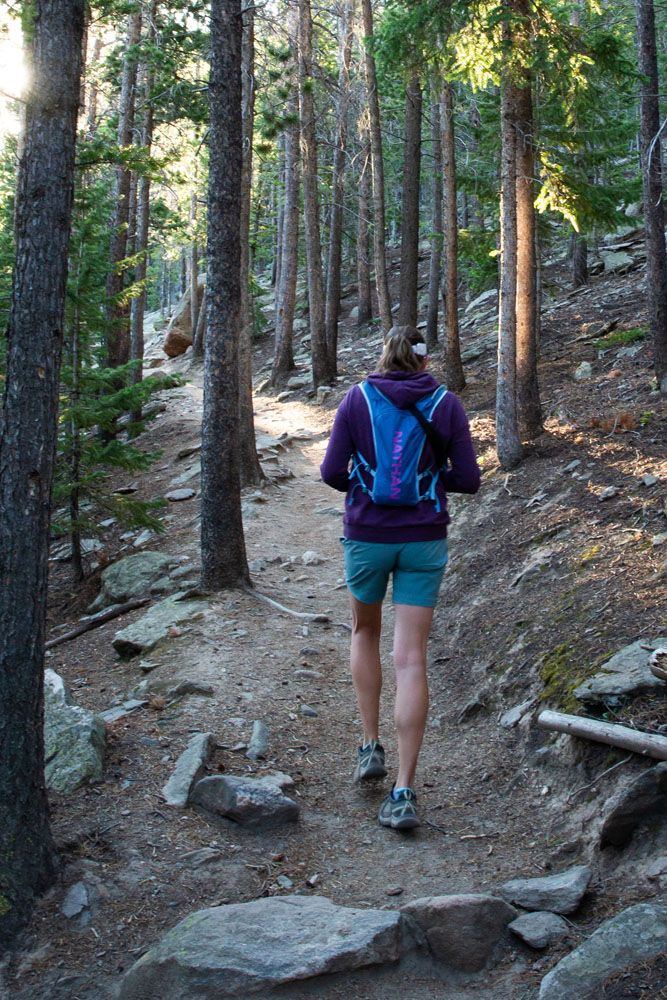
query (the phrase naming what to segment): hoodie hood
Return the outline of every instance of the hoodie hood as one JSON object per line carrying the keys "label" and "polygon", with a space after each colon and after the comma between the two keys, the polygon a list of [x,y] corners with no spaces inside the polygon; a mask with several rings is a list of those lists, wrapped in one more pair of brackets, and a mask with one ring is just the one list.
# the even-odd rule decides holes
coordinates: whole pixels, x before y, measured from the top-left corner
{"label": "hoodie hood", "polygon": [[431,374],[425,371],[414,373],[399,371],[384,373],[373,373],[368,376],[368,381],[390,399],[392,403],[400,409],[405,409],[436,390],[440,384]]}

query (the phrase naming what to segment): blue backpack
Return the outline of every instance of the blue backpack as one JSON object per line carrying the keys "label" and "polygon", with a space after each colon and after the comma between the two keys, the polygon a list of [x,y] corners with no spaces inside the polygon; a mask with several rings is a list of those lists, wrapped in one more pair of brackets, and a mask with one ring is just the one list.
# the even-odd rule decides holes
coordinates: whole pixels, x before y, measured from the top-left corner
{"label": "blue backpack", "polygon": [[[353,484],[347,503],[352,504],[355,490],[360,487],[376,504],[386,506],[415,506],[424,499],[431,499],[439,512],[440,504],[436,491],[440,469],[430,465],[420,473],[419,467],[426,439],[426,435],[417,417],[408,409],[400,409],[374,385],[366,381],[358,385],[368,406],[372,429],[376,461],[375,470],[358,450],[353,456],[353,466],[348,476]],[[426,420],[430,421],[436,408],[448,391],[441,385],[431,394],[419,400],[415,405]]]}

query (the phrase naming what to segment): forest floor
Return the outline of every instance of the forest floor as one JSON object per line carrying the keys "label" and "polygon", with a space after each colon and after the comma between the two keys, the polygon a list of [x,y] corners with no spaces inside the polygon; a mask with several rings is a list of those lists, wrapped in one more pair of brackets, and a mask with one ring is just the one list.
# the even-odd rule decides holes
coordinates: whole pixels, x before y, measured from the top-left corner
{"label": "forest floor", "polygon": [[[331,397],[320,406],[302,389],[277,402],[275,395],[256,395],[257,434],[287,437],[264,467],[273,480],[245,496],[247,549],[256,589],[297,611],[327,612],[329,623],[307,623],[268,607],[246,591],[221,593],[201,619],[175,630],[169,641],[146,658],[159,667],[145,675],[136,660],[120,661],[110,644],[116,631],[143,612],[136,612],[54,649],[48,663],[66,679],[76,703],[100,712],[130,693],[145,676],[156,683],[149,704],[109,727],[104,781],[69,797],[52,795],[53,826],[63,862],[60,882],[42,899],[20,954],[4,963],[5,994],[20,1000],[110,997],[130,964],[186,914],[205,906],[297,891],[325,895],[337,903],[390,908],[424,895],[497,891],[508,878],[544,874],[578,863],[587,848],[579,816],[563,808],[563,796],[585,782],[582,771],[545,770],[534,752],[551,741],[530,720],[511,730],[498,725],[502,712],[549,687],[550,704],[565,704],[574,678],[591,672],[603,657],[637,638],[656,636],[664,626],[667,511],[665,498],[667,414],[653,390],[650,347],[641,339],[634,354],[617,345],[601,355],[593,342],[595,325],[615,317],[622,330],[645,326],[641,272],[596,279],[576,296],[567,293],[563,272],[556,267],[549,276],[554,300],[544,316],[541,379],[546,432],[528,447],[525,461],[509,475],[499,470],[493,449],[495,352],[489,346],[465,366],[469,384],[462,393],[483,471],[483,488],[475,498],[452,497],[450,561],[430,643],[431,706],[417,787],[423,825],[409,836],[379,828],[375,814],[391,780],[367,790],[350,783],[360,729],[347,663],[349,613],[340,552],[342,497],[321,484],[318,471],[336,406],[347,387],[372,369],[381,345],[377,329],[359,332],[347,318],[355,298],[346,299],[342,322],[340,379]],[[292,776],[303,813],[294,827],[261,834],[188,810],[170,810],[160,792],[192,732],[212,731],[218,744],[211,770],[244,775],[281,770]],[[516,942],[497,968],[468,986],[447,986],[427,978],[406,983],[387,970],[336,985],[317,996],[478,998],[485,1000],[530,1000],[549,967],[608,916],[656,891],[599,872],[572,924],[571,940],[541,956]],[[185,372],[185,385],[162,394],[166,406],[141,439],[163,453],[151,471],[135,479],[142,497],[163,496],[188,463],[176,454],[199,439],[202,370],[179,359],[162,367]],[[198,563],[198,495],[167,509],[164,534],[146,545]],[[67,564],[53,564],[51,625],[75,624],[99,589],[99,570],[79,589],[70,584]],[[607,1000],[665,996],[664,963],[606,988]],[[383,738],[390,768],[397,762],[392,728],[391,605],[387,603],[384,641]],[[79,929],[59,912],[67,887],[83,878],[93,889],[92,923]],[[243,756],[254,719],[264,720],[271,736],[266,760],[252,763]],[[167,700],[159,694],[165,676],[210,686],[214,693]],[[102,537],[107,561],[137,550],[113,527]],[[633,720],[654,726],[665,703],[634,704]],[[594,777],[608,766],[608,752],[590,750],[585,768]],[[258,382],[271,351],[268,338],[257,345]],[[582,360],[592,363],[592,377],[578,382],[573,373]],[[315,551],[322,562],[303,565],[306,551]],[[191,852],[212,847],[205,865]],[[480,330],[463,333],[464,350]],[[318,714],[304,717],[302,703]]]}

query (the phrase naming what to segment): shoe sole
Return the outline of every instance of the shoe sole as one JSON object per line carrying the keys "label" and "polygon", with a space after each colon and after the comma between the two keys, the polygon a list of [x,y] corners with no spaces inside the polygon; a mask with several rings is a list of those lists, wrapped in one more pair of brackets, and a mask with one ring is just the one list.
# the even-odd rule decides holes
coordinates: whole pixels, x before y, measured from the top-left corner
{"label": "shoe sole", "polygon": [[379,818],[380,825],[386,828],[390,828],[396,830],[404,830],[413,829],[420,826],[420,820],[416,817],[406,817],[396,820],[392,818],[387,819]]}
{"label": "shoe sole", "polygon": [[387,774],[387,770],[378,764],[367,769],[363,773],[360,773],[358,767],[353,774],[353,781],[356,783],[371,779],[377,779],[385,777]]}

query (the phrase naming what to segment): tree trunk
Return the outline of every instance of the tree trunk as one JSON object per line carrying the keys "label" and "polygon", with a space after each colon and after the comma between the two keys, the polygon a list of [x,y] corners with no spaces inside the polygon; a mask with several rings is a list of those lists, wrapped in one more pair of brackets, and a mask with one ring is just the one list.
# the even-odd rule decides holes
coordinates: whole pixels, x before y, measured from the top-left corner
{"label": "tree trunk", "polygon": [[654,345],[655,369],[659,390],[667,395],[667,256],[665,246],[665,229],[660,132],[660,94],[656,45],[655,18],[653,0],[636,0],[639,70],[642,76],[640,113],[641,121],[640,133],[647,256],[647,292],[650,327]]}
{"label": "tree trunk", "polygon": [[398,319],[400,325],[416,326],[417,315],[418,256],[421,141],[422,95],[419,77],[415,73],[409,82],[406,93],[404,158],[403,171],[401,241],[400,301]]}
{"label": "tree trunk", "polygon": [[589,280],[588,265],[588,253],[587,242],[585,238],[576,233],[573,233],[571,242],[572,264],[572,273],[573,287],[577,288],[588,284]]}
{"label": "tree trunk", "polygon": [[31,83],[26,102],[26,134],[19,169],[16,202],[16,257],[9,322],[5,388],[0,426],[0,761],[0,945],[7,944],[30,917],[35,896],[48,886],[54,876],[54,847],[50,831],[44,778],[43,705],[43,676],[50,505],[57,436],[57,418],[69,241],[72,209],[76,129],[81,73],[81,48],[85,9],[83,0],[37,0],[34,10]]}
{"label": "tree trunk", "polygon": [[[91,139],[95,136],[97,129],[98,86],[96,77],[94,75],[87,90],[86,131],[86,138]],[[88,64],[87,71],[91,66],[95,66],[99,63],[102,47],[102,43],[100,38],[96,37],[94,43],[92,57]]]}
{"label": "tree trunk", "polygon": [[340,21],[340,43],[336,137],[334,150],[328,257],[326,286],[325,323],[328,359],[337,359],[338,328],[338,320],[340,307],[343,215],[345,192],[345,171],[347,156],[347,144],[349,97],[349,78],[353,33],[353,13],[351,0],[344,0]]}
{"label": "tree trunk", "polygon": [[[534,183],[535,166],[531,72],[524,71],[521,83],[516,92],[518,116],[516,146],[517,261],[516,320],[517,407],[520,427],[527,438],[532,439],[543,431],[537,368],[538,340],[536,230]],[[520,0],[518,8],[524,19],[519,30],[524,35],[530,12],[528,3]]]}
{"label": "tree trunk", "polygon": [[379,102],[375,62],[372,51],[373,37],[373,20],[371,0],[362,0],[364,59],[365,80],[368,104],[372,159],[372,194],[374,223],[373,234],[375,278],[380,318],[383,331],[386,334],[392,325],[391,299],[388,281],[385,246],[384,172]]}
{"label": "tree trunk", "polygon": [[438,341],[438,309],[443,240],[443,173],[440,104],[440,80],[434,80],[432,84],[431,119],[431,136],[433,155],[433,194],[431,250],[429,278],[426,341],[429,351],[433,351]]}
{"label": "tree trunk", "polygon": [[[129,308],[119,302],[125,285],[125,273],[120,266],[127,255],[131,186],[131,171],[120,163],[116,168],[115,214],[112,223],[111,257],[109,277],[107,282],[108,354],[108,365],[115,368],[128,362],[130,355]],[[119,104],[118,144],[122,149],[131,145],[133,136],[137,71],[137,47],[140,39],[142,16],[139,8],[128,15],[128,20]]]}
{"label": "tree trunk", "polygon": [[458,392],[464,388],[465,380],[461,357],[458,318],[458,221],[453,88],[451,83],[445,83],[443,87],[442,108],[442,146],[444,189],[444,279],[443,283],[444,315],[444,364],[446,381],[451,391]]}
{"label": "tree trunk", "polygon": [[[518,429],[516,388],[516,351],[517,225],[516,185],[518,102],[519,97],[516,86],[511,79],[509,70],[505,69],[501,86],[501,241],[498,363],[496,401],[496,444],[498,459],[503,469],[511,469],[519,463],[523,453]],[[503,26],[503,39],[508,40],[509,28],[506,22]]]}
{"label": "tree trunk", "polygon": [[241,215],[243,152],[241,67],[242,63],[242,20],[240,0],[211,0],[211,61],[209,87],[210,117],[207,257],[208,261],[207,290],[208,327],[205,346],[204,386],[201,462],[201,524],[202,586],[214,591],[249,581],[241,508],[240,473],[240,453],[238,436],[241,243]]}
{"label": "tree trunk", "polygon": [[254,65],[254,11],[253,0],[246,0],[243,17],[242,62],[242,104],[243,160],[241,204],[241,254],[240,277],[241,301],[241,327],[239,361],[240,396],[239,415],[239,441],[242,485],[256,484],[262,481],[263,475],[257,453],[254,423],[252,380],[252,353],[253,313],[250,295],[250,222],[251,210],[253,125],[255,92]]}
{"label": "tree trunk", "polygon": [[[298,261],[299,223],[299,104],[298,89],[294,84],[287,105],[287,112],[290,122],[284,133],[284,200],[282,214],[279,278],[276,288],[276,309],[274,358],[271,377],[274,385],[294,368],[293,351],[293,329]],[[298,21],[295,7],[291,6],[288,13],[288,32],[291,49],[296,62],[298,41]]]}
{"label": "tree trunk", "polygon": [[369,239],[371,184],[371,161],[370,142],[366,130],[363,134],[363,145],[360,155],[360,171],[358,181],[358,209],[357,250],[356,254],[358,289],[357,304],[358,311],[357,326],[362,326],[372,322],[372,306]]}
{"label": "tree trunk", "polygon": [[190,252],[190,269],[189,273],[190,281],[190,304],[191,326],[192,331],[196,331],[199,307],[198,284],[199,258],[196,228],[197,220],[197,183],[195,174],[194,187],[191,193],[190,206],[191,239]]}
{"label": "tree trunk", "polygon": [[304,212],[304,230],[306,250],[313,386],[333,385],[336,378],[336,358],[329,356],[325,327],[325,306],[320,231],[318,185],[317,153],[313,86],[312,47],[312,22],[310,0],[299,0],[299,92]]}

